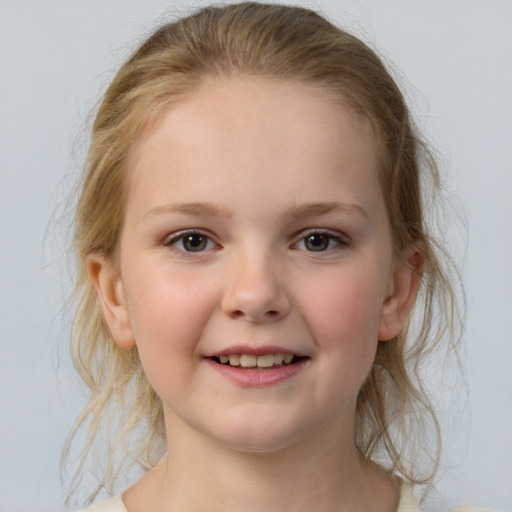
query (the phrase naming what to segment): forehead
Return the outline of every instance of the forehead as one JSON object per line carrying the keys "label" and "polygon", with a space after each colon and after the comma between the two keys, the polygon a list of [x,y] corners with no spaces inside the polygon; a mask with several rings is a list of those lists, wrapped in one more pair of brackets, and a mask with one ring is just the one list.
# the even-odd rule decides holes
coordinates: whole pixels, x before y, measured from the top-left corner
{"label": "forehead", "polygon": [[[196,83],[185,93],[179,94],[163,107],[161,113],[143,130],[134,146],[134,154],[138,155],[148,139],[164,125],[168,127],[173,123],[182,134],[185,129],[193,129],[197,137],[201,135],[199,120],[203,122],[208,115],[214,116],[210,119],[225,129],[231,127],[234,131],[255,119],[258,113],[264,114],[260,107],[273,105],[279,108],[279,116],[266,116],[267,128],[272,128],[274,133],[278,133],[282,126],[292,117],[294,122],[301,117],[317,121],[323,118],[328,121],[327,112],[343,111],[344,115],[339,119],[350,117],[349,122],[366,130],[369,137],[373,137],[372,127],[369,121],[346,101],[342,92],[334,90],[332,86],[323,86],[299,80],[290,80],[268,77],[243,75],[225,76],[208,76]],[[262,114],[257,121],[265,121]],[[283,118],[282,113],[288,114]]]}
{"label": "forehead", "polygon": [[[345,102],[342,93],[335,93],[329,88],[298,81],[241,75],[232,77],[208,77],[188,93],[179,97],[171,105],[166,107],[151,125],[142,134],[132,149],[132,162],[136,161],[149,149],[154,146],[156,132],[166,131],[169,137],[174,130],[177,142],[187,136],[193,139],[215,144],[217,137],[224,133],[239,141],[248,130],[252,139],[258,134],[256,128],[260,128],[273,137],[276,145],[283,143],[283,136],[294,124],[297,128],[294,132],[298,143],[301,137],[310,137],[319,128],[325,128],[332,136],[323,135],[326,145],[339,135],[337,128],[344,128],[347,123],[364,135],[366,151],[375,152],[377,148],[370,122]],[[344,142],[337,138],[336,144]],[[309,125],[310,133],[305,130]]]}
{"label": "forehead", "polygon": [[367,178],[370,169],[372,181],[376,179],[376,146],[370,124],[342,101],[332,99],[322,88],[302,83],[251,77],[232,77],[228,78],[212,78],[203,82],[197,90],[168,109],[149,133],[136,145],[130,170],[129,189],[139,189],[150,175],[160,182],[154,187],[160,190],[171,189],[180,183],[196,179],[207,185],[203,191],[218,190],[217,184],[221,178],[231,187],[242,180],[255,193],[269,193],[261,187],[263,175],[278,188],[293,189],[296,181],[296,193],[300,195],[300,188],[304,186],[304,177],[310,179],[309,187],[318,186],[324,194],[329,192],[328,177],[337,174],[341,167],[354,178]]}

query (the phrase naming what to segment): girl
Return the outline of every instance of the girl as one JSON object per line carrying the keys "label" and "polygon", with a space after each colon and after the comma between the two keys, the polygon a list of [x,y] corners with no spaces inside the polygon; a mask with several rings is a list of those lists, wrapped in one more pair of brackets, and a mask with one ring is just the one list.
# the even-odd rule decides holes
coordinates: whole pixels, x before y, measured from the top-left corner
{"label": "girl", "polygon": [[[363,43],[307,9],[252,3],[209,8],[155,31],[123,66],[107,91],[96,117],[75,220],[75,244],[79,267],[73,349],[76,366],[92,393],[74,431],[84,426],[88,433],[79,472],[98,437],[108,435],[109,461],[97,491],[110,488],[127,461],[138,461],[149,471],[122,495],[90,508],[95,511],[370,511],[383,512],[417,510],[410,485],[430,482],[439,458],[438,424],[416,374],[424,356],[452,332],[453,290],[423,219],[422,181],[437,183],[436,168],[412,123],[401,93],[378,57]],[[431,466],[417,464],[423,452],[431,455]]]}

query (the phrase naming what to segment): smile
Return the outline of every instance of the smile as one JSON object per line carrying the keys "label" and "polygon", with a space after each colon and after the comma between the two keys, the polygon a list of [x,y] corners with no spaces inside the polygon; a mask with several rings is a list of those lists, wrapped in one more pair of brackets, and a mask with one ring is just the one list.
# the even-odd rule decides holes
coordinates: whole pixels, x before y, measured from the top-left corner
{"label": "smile", "polygon": [[242,353],[242,354],[221,355],[212,357],[213,360],[218,363],[223,365],[240,368],[254,368],[271,369],[280,366],[294,364],[304,358],[289,353],[285,354],[281,353],[256,355],[252,354],[246,354]]}
{"label": "smile", "polygon": [[257,354],[237,353],[216,355],[205,358],[214,371],[241,387],[246,388],[255,388],[275,385],[289,380],[300,374],[308,367],[311,360],[310,357],[291,354],[278,353]]}

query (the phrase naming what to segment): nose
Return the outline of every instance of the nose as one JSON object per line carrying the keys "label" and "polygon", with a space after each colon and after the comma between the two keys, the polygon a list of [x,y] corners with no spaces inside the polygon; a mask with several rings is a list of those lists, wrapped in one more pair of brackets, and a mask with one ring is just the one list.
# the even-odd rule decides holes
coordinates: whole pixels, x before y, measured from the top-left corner
{"label": "nose", "polygon": [[227,287],[222,300],[222,310],[231,318],[242,318],[255,323],[266,323],[278,320],[286,316],[290,309],[290,299],[286,290],[284,275],[270,254],[262,257],[242,258],[236,262],[231,262]]}

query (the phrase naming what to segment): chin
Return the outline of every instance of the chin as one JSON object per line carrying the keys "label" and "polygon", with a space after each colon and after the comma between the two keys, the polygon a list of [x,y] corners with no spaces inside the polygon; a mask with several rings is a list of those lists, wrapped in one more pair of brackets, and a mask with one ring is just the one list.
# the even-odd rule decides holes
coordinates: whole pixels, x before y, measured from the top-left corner
{"label": "chin", "polygon": [[233,422],[218,431],[212,436],[220,443],[233,450],[246,453],[272,454],[283,450],[301,441],[308,436],[307,430],[302,421],[295,425],[273,419],[264,422],[260,416],[260,421],[248,421],[247,417],[238,422]]}

